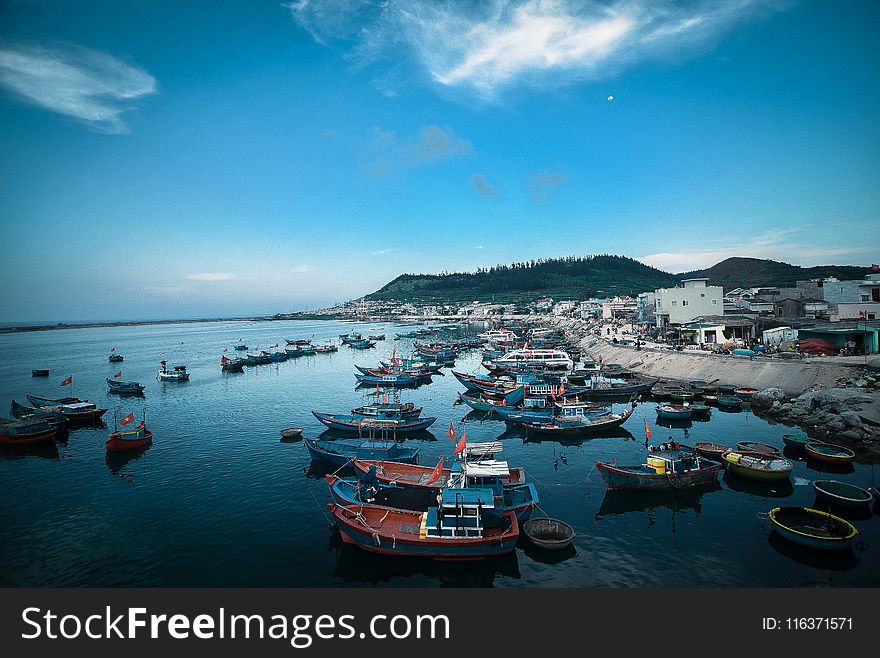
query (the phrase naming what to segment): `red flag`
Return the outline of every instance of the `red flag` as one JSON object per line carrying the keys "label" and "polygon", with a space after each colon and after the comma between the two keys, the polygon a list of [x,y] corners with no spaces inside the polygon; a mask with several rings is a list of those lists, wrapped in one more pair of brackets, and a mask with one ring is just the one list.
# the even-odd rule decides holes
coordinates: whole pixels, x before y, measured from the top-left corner
{"label": "red flag", "polygon": [[114,376],[114,378],[120,378],[122,374],[122,371],[118,371]]}
{"label": "red flag", "polygon": [[63,386],[71,385],[72,383],[72,375],[62,381],[60,385]]}
{"label": "red flag", "polygon": [[277,341],[273,346],[274,348],[278,348],[279,347],[279,343]]}
{"label": "red flag", "polygon": [[652,438],[652,432],[648,423],[647,419],[644,420],[645,426],[646,440],[651,440]]}
{"label": "red flag", "polygon": [[387,393],[385,394],[383,394],[383,404],[387,404],[388,400]]}
{"label": "red flag", "polygon": [[376,385],[376,395],[379,396],[380,394],[379,387],[377,383]]}
{"label": "red flag", "polygon": [[115,347],[111,347],[111,352],[115,352]]}
{"label": "red flag", "polygon": [[559,395],[563,395],[564,393],[564,383],[561,383],[558,391]]}
{"label": "red flag", "polygon": [[229,347],[225,347],[223,351],[223,352],[227,352],[228,348]]}
{"label": "red flag", "polygon": [[441,457],[438,463],[435,468],[434,468],[430,477],[426,483],[427,485],[431,485],[441,477],[445,458]]}
{"label": "red flag", "polygon": [[876,271],[880,270],[880,265],[871,263],[871,270]]}
{"label": "red flag", "polygon": [[464,451],[466,446],[466,428],[454,451],[454,454],[458,455]]}
{"label": "red flag", "polygon": [[393,349],[392,358],[392,362],[394,362],[396,357],[396,345],[394,345]]}
{"label": "red flag", "polygon": [[603,355],[600,355],[599,358],[600,365],[602,364],[603,360]]}
{"label": "red flag", "polygon": [[449,429],[448,430],[447,435],[450,440],[450,441],[455,442],[456,440],[456,436],[453,421],[450,421]]}
{"label": "red flag", "polygon": [[124,426],[128,425],[133,422],[135,418],[133,413],[128,413],[120,420],[120,424]]}

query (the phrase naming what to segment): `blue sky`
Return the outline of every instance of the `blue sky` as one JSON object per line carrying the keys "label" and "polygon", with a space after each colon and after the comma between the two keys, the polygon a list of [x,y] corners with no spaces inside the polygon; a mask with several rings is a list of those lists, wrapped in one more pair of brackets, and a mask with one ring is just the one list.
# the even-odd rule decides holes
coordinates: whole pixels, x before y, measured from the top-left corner
{"label": "blue sky", "polygon": [[313,308],[369,293],[400,273],[462,270],[531,258],[598,253],[622,253],[669,271],[692,270],[734,255],[774,258],[797,264],[867,264],[880,258],[880,125],[875,112],[880,100],[880,4],[861,2],[672,2],[643,0],[471,2],[421,0],[221,3],[47,2],[0,2],[0,215],[4,228],[0,321],[89,320],[237,315]]}

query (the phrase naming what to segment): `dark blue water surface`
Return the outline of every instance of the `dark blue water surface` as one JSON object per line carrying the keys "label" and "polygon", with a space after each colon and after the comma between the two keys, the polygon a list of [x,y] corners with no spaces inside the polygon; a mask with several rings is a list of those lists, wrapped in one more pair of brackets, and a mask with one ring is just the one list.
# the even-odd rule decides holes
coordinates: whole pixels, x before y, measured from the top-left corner
{"label": "dark blue water surface", "polygon": [[[559,442],[535,440],[474,412],[467,415],[469,440],[503,440],[505,460],[524,467],[540,493],[542,511],[573,524],[578,534],[572,549],[559,554],[537,551],[523,537],[514,555],[484,562],[448,563],[370,555],[342,544],[326,518],[327,489],[322,475],[334,468],[311,462],[302,443],[282,443],[278,432],[288,426],[304,427],[306,436],[318,436],[325,430],[309,413],[314,409],[345,414],[366,400],[369,390],[355,390],[354,364],[371,365],[392,352],[395,324],[356,325],[332,322],[234,322],[62,330],[0,335],[0,405],[26,401],[25,393],[48,397],[75,395],[107,407],[108,428],[75,430],[55,451],[0,451],[0,586],[521,586],[525,587],[788,586],[818,582],[842,586],[880,586],[880,524],[876,512],[851,518],[863,541],[849,553],[823,555],[793,547],[770,533],[761,515],[778,505],[814,505],[812,479],[835,478],[865,487],[876,484],[875,466],[858,464],[849,472],[828,474],[797,458],[790,484],[767,486],[724,477],[716,490],[650,495],[607,492],[593,464],[596,459],[635,464],[644,461],[644,418],[652,425],[655,444],[672,437],[683,442],[759,440],[782,448],[781,436],[792,429],[767,423],[749,412],[725,413],[713,408],[711,420],[668,429],[657,424],[653,403],[643,404],[614,437]],[[253,349],[296,338],[328,339],[352,330],[389,335],[373,351],[348,349],[224,374],[218,363],[223,349],[242,338]],[[451,419],[459,423],[469,409],[453,404],[461,387],[448,370],[432,384],[400,394],[438,418],[430,437],[407,441],[421,448],[421,464],[433,464],[453,450],[445,434]],[[145,416],[155,444],[140,455],[109,458],[103,447],[114,418],[130,411]],[[147,383],[146,397],[122,399],[108,394],[105,379],[121,369],[123,378]],[[154,378],[162,358],[189,366],[191,382],[162,384]],[[457,369],[470,372],[479,368],[479,351],[459,359]],[[111,346],[124,355],[124,363],[107,362]],[[50,368],[49,379],[31,378],[32,368]],[[399,340],[397,354],[407,354],[411,341]],[[73,388],[58,384],[72,374]]]}

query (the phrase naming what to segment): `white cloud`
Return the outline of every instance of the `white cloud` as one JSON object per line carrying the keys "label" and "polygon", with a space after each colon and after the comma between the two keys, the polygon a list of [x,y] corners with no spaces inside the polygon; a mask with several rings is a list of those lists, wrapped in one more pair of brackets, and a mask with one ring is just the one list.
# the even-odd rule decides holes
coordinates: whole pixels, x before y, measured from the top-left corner
{"label": "white cloud", "polygon": [[287,270],[287,272],[291,274],[295,274],[311,272],[316,271],[316,267],[305,265],[298,265],[294,267]]}
{"label": "white cloud", "polygon": [[681,59],[711,48],[732,28],[746,20],[776,11],[788,4],[788,0],[698,0],[686,3],[672,0],[497,0],[477,4],[466,0],[386,0],[374,2],[347,0],[325,0],[321,2],[302,1],[288,5],[295,20],[321,43],[344,42],[352,46],[349,55],[361,62],[384,60],[398,62],[402,54],[410,56],[431,79],[444,87],[467,89],[486,99],[493,99],[503,90],[524,83],[533,85],[556,84],[582,79],[597,79],[613,76],[626,67],[647,59]]}
{"label": "white cloud", "polygon": [[204,272],[202,273],[197,273],[186,275],[186,278],[190,280],[201,281],[224,281],[234,279],[235,275],[231,273],[215,272]]}
{"label": "white cloud", "polygon": [[124,63],[108,54],[73,46],[53,48],[37,46],[7,46],[0,49],[0,85],[26,101],[58,113],[73,117],[102,132],[117,134],[130,132],[121,115],[130,108],[132,101],[156,91],[156,81],[148,72]]}

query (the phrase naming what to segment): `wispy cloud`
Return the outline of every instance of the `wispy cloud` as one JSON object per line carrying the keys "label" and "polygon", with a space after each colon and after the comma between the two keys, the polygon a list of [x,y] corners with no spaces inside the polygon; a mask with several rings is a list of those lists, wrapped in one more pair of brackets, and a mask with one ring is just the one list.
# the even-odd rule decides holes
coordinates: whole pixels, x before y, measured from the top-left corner
{"label": "wispy cloud", "polygon": [[565,174],[540,171],[526,177],[525,184],[525,188],[534,200],[542,200],[551,191],[568,180],[568,178]]}
{"label": "wispy cloud", "polygon": [[481,196],[485,198],[496,198],[499,194],[498,189],[490,184],[484,175],[480,174],[474,174],[471,178],[471,183],[476,192]]}
{"label": "wispy cloud", "polygon": [[429,78],[443,87],[467,89],[486,99],[494,99],[504,90],[522,84],[539,86],[610,77],[627,67],[646,60],[669,59],[678,61],[710,49],[730,30],[748,20],[780,10],[791,3],[787,0],[697,0],[685,3],[675,0],[498,0],[482,3],[460,0],[441,2],[434,0],[322,0],[318,2],[303,0],[287,5],[297,23],[322,44],[344,43],[350,56],[360,63],[382,61],[398,63],[401,55],[409,56]]}
{"label": "wispy cloud", "polygon": [[799,228],[768,231],[747,240],[709,248],[655,253],[639,257],[640,261],[668,272],[684,272],[705,269],[723,260],[733,257],[743,257],[778,260],[804,266],[810,266],[832,264],[864,264],[872,254],[876,254],[880,245],[843,247],[824,246],[820,244],[810,243],[789,237],[803,231]]}
{"label": "wispy cloud", "polygon": [[447,160],[468,157],[474,153],[474,147],[470,141],[456,135],[452,128],[431,124],[422,127],[416,136],[400,139],[394,131],[389,131],[373,126],[371,140],[364,147],[371,161],[369,168],[371,174],[375,177],[388,177],[401,168],[413,168],[436,163]]}
{"label": "wispy cloud", "polygon": [[156,91],[156,80],[146,71],[124,63],[108,54],[75,46],[68,46],[51,48],[31,45],[0,46],[0,85],[25,101],[81,121],[101,132],[117,134],[130,132],[121,115],[131,108],[133,101]]}
{"label": "wispy cloud", "polygon": [[290,274],[298,274],[311,272],[316,271],[317,267],[306,265],[298,265],[285,271]]}
{"label": "wispy cloud", "polygon": [[198,281],[227,281],[235,278],[235,275],[231,273],[219,272],[204,272],[200,273],[197,273],[186,275],[186,279]]}
{"label": "wispy cloud", "polygon": [[393,248],[386,248],[378,250],[372,252],[372,255],[376,256],[389,254],[390,253],[394,252],[396,250]]}

